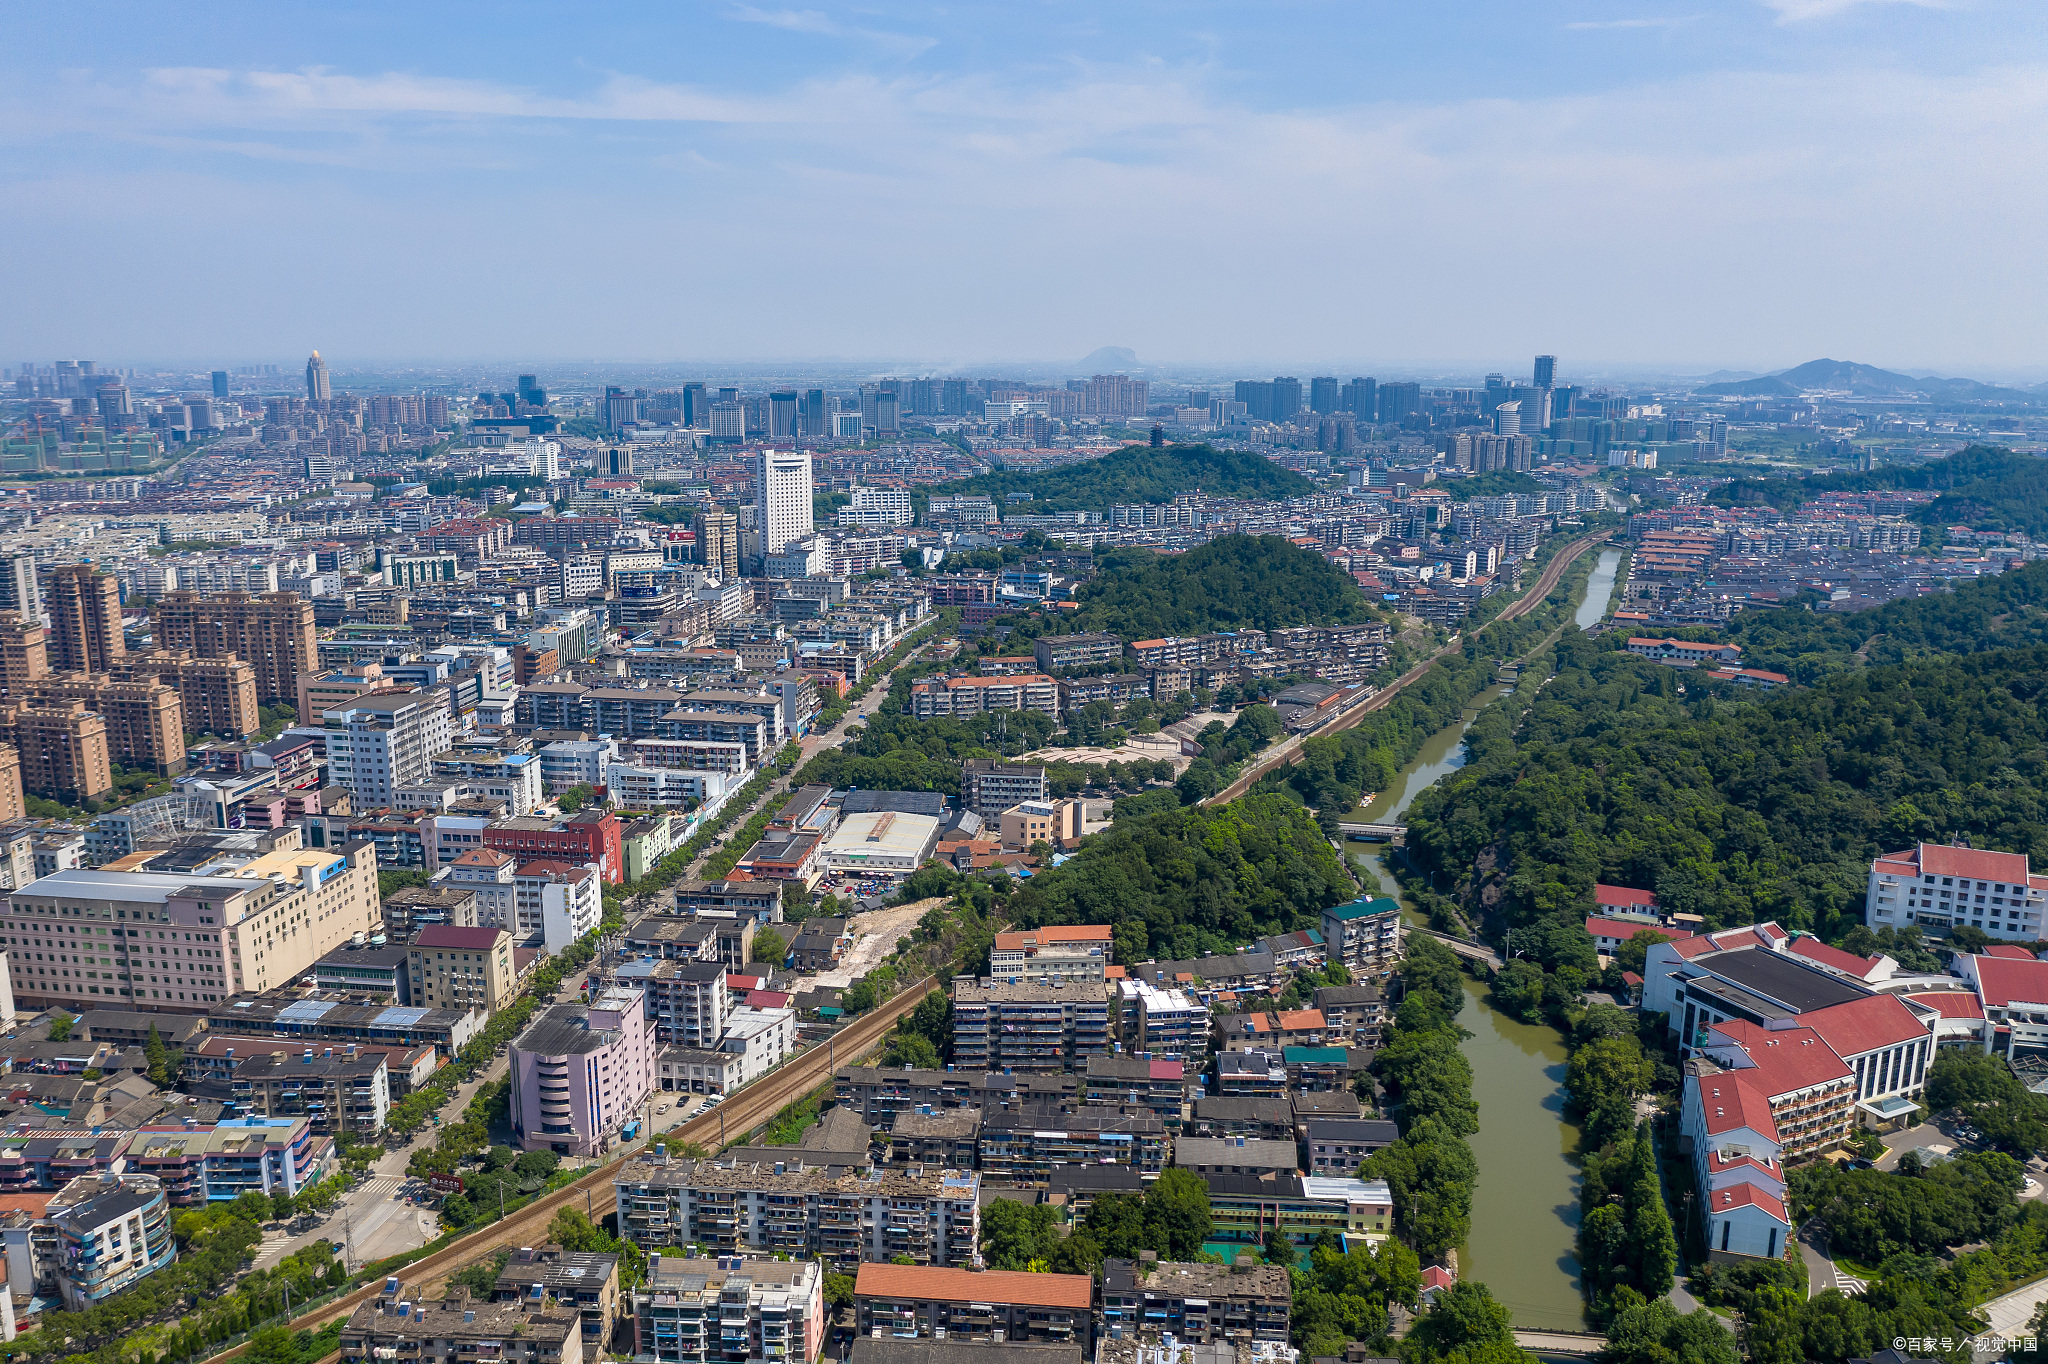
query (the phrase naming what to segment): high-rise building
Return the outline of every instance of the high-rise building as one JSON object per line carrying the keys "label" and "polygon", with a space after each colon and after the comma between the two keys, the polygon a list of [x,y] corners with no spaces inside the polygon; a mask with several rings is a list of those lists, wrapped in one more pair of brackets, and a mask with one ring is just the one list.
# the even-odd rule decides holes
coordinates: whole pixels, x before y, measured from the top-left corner
{"label": "high-rise building", "polygon": [[602,415],[605,430],[618,431],[638,420],[638,400],[621,388],[608,386],[605,391]]}
{"label": "high-rise building", "polygon": [[831,434],[828,412],[828,400],[823,389],[813,389],[805,392],[801,400],[798,416],[799,434],[811,439],[828,439]]}
{"label": "high-rise building", "polygon": [[1359,377],[1344,385],[1340,391],[1339,410],[1350,413],[1362,422],[1371,422],[1377,419],[1377,397],[1375,379]]}
{"label": "high-rise building", "polygon": [[884,390],[874,396],[874,423],[876,431],[883,434],[900,432],[900,411],[898,394]]}
{"label": "high-rise building", "polygon": [[1310,411],[1319,414],[1332,414],[1340,410],[1340,383],[1334,376],[1313,377],[1310,382]]}
{"label": "high-rise building", "polygon": [[1276,376],[1272,382],[1272,421],[1285,422],[1303,409],[1303,392],[1300,379],[1290,376]]}
{"label": "high-rise building", "polygon": [[0,612],[0,689],[15,697],[24,696],[30,686],[48,676],[45,630],[40,624],[13,611]]}
{"label": "high-rise building", "polygon": [[682,399],[683,425],[691,430],[708,428],[709,410],[706,385],[701,382],[687,382],[681,388]]}
{"label": "high-rise building", "polygon": [[1090,413],[1106,416],[1144,416],[1149,400],[1149,381],[1120,374],[1094,375],[1087,381],[1085,402]]}
{"label": "high-rise building", "polygon": [[97,798],[112,789],[106,725],[101,716],[87,709],[84,701],[75,700],[0,704],[0,742],[12,743],[19,755],[23,790],[73,804]]}
{"label": "high-rise building", "polygon": [[366,695],[325,711],[326,750],[331,780],[349,790],[356,803],[367,809],[391,806],[396,788],[428,780],[433,774],[433,759],[449,747],[451,737],[448,704],[440,693],[413,692]]}
{"label": "high-rise building", "polygon": [[547,401],[546,390],[537,382],[537,376],[530,374],[518,375],[517,393],[521,402],[535,407],[545,406]]}
{"label": "high-rise building", "polygon": [[1520,430],[1531,435],[1546,434],[1552,417],[1551,406],[1551,391],[1546,387],[1515,385],[1508,390],[1508,397],[1519,404]]}
{"label": "high-rise building", "polygon": [[767,435],[771,439],[793,440],[798,434],[798,419],[799,395],[795,390],[773,391],[769,395],[770,412]]}
{"label": "high-rise building", "polygon": [[[186,650],[160,649],[131,656],[126,671],[130,677],[155,678],[177,687],[183,708],[186,731],[239,738],[257,732],[261,727],[255,667],[240,658],[195,658]],[[6,652],[6,626],[0,620],[0,655]],[[301,711],[301,721],[314,724],[321,717]]]}
{"label": "high-rise building", "polygon": [[150,677],[121,678],[68,673],[51,676],[31,685],[31,693],[39,705],[52,706],[77,701],[103,720],[106,752],[125,766],[169,776],[183,772],[186,764],[184,711],[179,690]]}
{"label": "high-rise building", "polygon": [[19,752],[12,745],[0,744],[0,822],[10,822],[22,819],[25,813],[24,794],[21,777],[21,762]]}
{"label": "high-rise building", "polygon": [[0,554],[0,611],[13,611],[32,622],[41,622],[43,615],[42,596],[38,585],[37,570],[33,555],[25,551]]}
{"label": "high-rise building", "polygon": [[44,596],[51,623],[49,650],[51,668],[56,671],[109,672],[126,654],[121,628],[121,607],[118,580],[87,563],[60,565],[50,570]]}
{"label": "high-rise building", "polygon": [[735,400],[721,400],[710,405],[709,414],[709,429],[712,440],[744,441],[745,437],[745,410],[743,404]]}
{"label": "high-rise building", "polygon": [[1533,369],[1533,382],[1536,387],[1547,388],[1555,383],[1556,357],[1552,355],[1539,355],[1535,357]]}
{"label": "high-rise building", "polygon": [[943,381],[941,392],[941,415],[960,416],[967,414],[970,400],[970,386],[968,381],[960,379],[948,379]]}
{"label": "high-rise building", "polygon": [[312,602],[290,592],[254,594],[233,592],[209,598],[183,590],[166,593],[151,611],[153,640],[158,649],[184,649],[199,658],[233,657],[248,661],[255,669],[259,700],[296,703],[298,676],[319,670]]}
{"label": "high-rise building", "polygon": [[332,399],[329,371],[326,363],[317,350],[310,355],[305,374],[308,400],[322,402]]}
{"label": "high-rise building", "polygon": [[[762,555],[779,554],[790,542],[802,539],[814,533],[812,462],[808,452],[763,450],[755,460],[756,524],[761,534]],[[888,395],[893,413],[893,395]]]}
{"label": "high-rise building", "polygon": [[738,578],[738,518],[729,512],[712,509],[698,512],[693,523],[701,563],[712,573],[728,584]]}
{"label": "high-rise building", "polygon": [[1378,384],[1378,420],[1383,423],[1398,423],[1407,417],[1421,411],[1420,385],[1414,381]]}
{"label": "high-rise building", "polygon": [[1237,381],[1235,385],[1235,401],[1245,404],[1247,418],[1253,421],[1269,421],[1273,419],[1273,384],[1269,381]]}
{"label": "high-rise building", "polygon": [[614,478],[630,477],[633,473],[633,455],[631,446],[612,446],[607,449],[605,456],[605,469]]}
{"label": "high-rise building", "polygon": [[1520,403],[1515,401],[1506,401],[1493,410],[1494,434],[1498,436],[1515,436],[1521,433]]}
{"label": "high-rise building", "polygon": [[229,395],[229,371],[211,371],[212,395],[217,399],[226,399]]}

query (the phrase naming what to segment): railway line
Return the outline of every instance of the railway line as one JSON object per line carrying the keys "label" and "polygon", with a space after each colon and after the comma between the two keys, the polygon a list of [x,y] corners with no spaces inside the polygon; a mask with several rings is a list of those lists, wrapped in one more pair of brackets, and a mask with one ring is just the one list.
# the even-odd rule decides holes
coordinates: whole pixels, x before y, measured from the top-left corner
{"label": "railway line", "polygon": [[[1445,645],[1368,699],[1352,707],[1311,732],[1284,741],[1269,754],[1201,804],[1223,804],[1243,796],[1259,780],[1278,767],[1299,761],[1305,739],[1330,735],[1357,726],[1365,716],[1390,704],[1401,691],[1422,677],[1440,659],[1463,646],[1462,634],[1454,635]],[[1551,592],[1568,567],[1593,546],[1608,537],[1609,531],[1580,538],[1554,554],[1534,585],[1493,619],[1513,620],[1536,608]]]}
{"label": "railway line", "polygon": [[[613,1205],[609,1192],[618,1165],[659,1140],[673,1147],[696,1143],[715,1149],[724,1133],[726,1141],[741,1139],[792,1102],[828,1081],[839,1063],[855,1061],[882,1042],[892,1027],[940,983],[929,975],[905,988],[894,998],[756,1084],[742,1089],[717,1108],[629,1147],[571,1183],[403,1267],[396,1275],[407,1281],[424,1283],[440,1279],[498,1246],[539,1244],[555,1214],[565,1208],[595,1209],[597,1192],[605,1190],[605,1207]],[[292,1330],[316,1329],[334,1320],[344,1320],[360,1305],[374,1297],[382,1284],[374,1281],[290,1321]],[[207,1364],[234,1359],[247,1352],[246,1341],[209,1358]]]}

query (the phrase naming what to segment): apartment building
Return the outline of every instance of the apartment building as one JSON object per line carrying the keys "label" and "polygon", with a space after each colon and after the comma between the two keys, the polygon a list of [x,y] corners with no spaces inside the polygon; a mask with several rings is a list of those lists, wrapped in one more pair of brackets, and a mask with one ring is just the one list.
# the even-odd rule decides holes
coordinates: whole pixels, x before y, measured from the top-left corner
{"label": "apartment building", "polygon": [[488,1015],[508,1006],[517,993],[517,975],[512,959],[513,936],[500,926],[464,927],[451,924],[434,924],[419,928],[408,950],[409,1002],[418,1007],[451,1010],[468,1010]]}
{"label": "apartment building", "polygon": [[1385,897],[1367,897],[1323,910],[1321,926],[1330,963],[1341,963],[1355,975],[1371,976],[1392,971],[1401,957],[1402,923],[1397,902]]}
{"label": "apartment building", "polygon": [[511,1110],[513,1133],[522,1150],[552,1149],[560,1154],[587,1156],[605,1152],[619,1128],[632,1119],[653,1086],[655,1046],[646,1020],[644,998],[639,992],[612,986],[586,1005],[565,1002],[549,1009],[511,1045]]}
{"label": "apartment building", "polygon": [[1082,1094],[1088,1104],[1105,1104],[1147,1108],[1159,1118],[1169,1135],[1180,1131],[1186,1100],[1187,1066],[1179,1059],[1160,1060],[1126,1056],[1094,1055],[1087,1058]]}
{"label": "apartment building", "polygon": [[575,1308],[552,1300],[494,1303],[472,1298],[467,1288],[457,1287],[436,1303],[423,1300],[416,1285],[409,1288],[395,1278],[386,1280],[384,1290],[352,1311],[340,1335],[341,1364],[377,1364],[397,1358],[443,1361],[491,1359],[496,1364],[584,1364],[581,1315]]}
{"label": "apartment building", "polygon": [[1109,1052],[1109,1003],[1104,989],[1081,982],[1068,985],[1005,978],[978,981],[970,977],[956,977],[953,983],[955,1061],[963,1069],[1059,1072],[1085,1068],[1087,1056]]}
{"label": "apartment building", "polygon": [[1208,1006],[1182,989],[1160,987],[1142,979],[1115,980],[1118,1033],[1126,1052],[1146,1058],[1181,1061],[1199,1060],[1209,1052],[1211,1016]]}
{"label": "apartment building", "polygon": [[81,1313],[173,1263],[177,1254],[170,1227],[170,1206],[163,1188],[151,1176],[135,1175],[81,1177],[52,1197],[44,1214],[55,1233],[56,1277],[65,1308]]}
{"label": "apartment building", "polygon": [[1042,800],[1049,794],[1044,766],[1003,763],[997,760],[971,758],[963,761],[961,776],[962,787],[961,804],[981,817],[985,824],[999,819],[1002,812],[1026,801]]}
{"label": "apartment building", "polygon": [[158,1178],[174,1207],[201,1207],[211,1202],[230,1201],[246,1192],[296,1194],[318,1180],[332,1164],[335,1152],[332,1139],[315,1133],[310,1117],[245,1115],[215,1124],[186,1123],[147,1126],[138,1131],[126,1149],[127,1170]]}
{"label": "apartment building", "polygon": [[354,1048],[291,1051],[252,1049],[251,1054],[236,1060],[231,1078],[223,1087],[218,1081],[194,1090],[201,1097],[225,1097],[233,1114],[307,1120],[318,1137],[344,1132],[365,1140],[378,1136],[384,1128],[392,1100],[387,1063],[381,1050],[354,1054]]}
{"label": "apartment building", "polygon": [[259,700],[295,702],[298,698],[298,677],[318,671],[318,652],[312,603],[294,592],[248,593],[232,592],[208,599],[195,592],[177,591],[165,594],[151,610],[152,638],[156,648],[186,650],[198,658],[232,657],[248,661],[254,667]]}
{"label": "apartment building", "polygon": [[1388,1120],[1358,1118],[1310,1119],[1304,1124],[1308,1174],[1319,1176],[1343,1176],[1355,1173],[1363,1161],[1376,1152],[1394,1143],[1398,1138],[1398,1127]]}
{"label": "apartment building", "polygon": [[964,676],[921,679],[911,684],[912,711],[919,718],[940,718],[1000,711],[1036,711],[1056,718],[1059,712],[1059,686],[1053,678],[1040,674],[1024,674],[1008,676]]}
{"label": "apartment building", "polygon": [[[159,649],[131,656],[124,671],[133,678],[154,678],[176,688],[182,703],[184,724],[189,732],[241,737],[256,734],[261,727],[256,671],[251,663],[236,657],[200,658],[183,649]],[[318,723],[318,716],[300,710],[301,723]]]}
{"label": "apartment building", "polygon": [[1999,940],[2037,944],[2048,938],[2048,877],[2031,873],[2027,855],[1921,842],[1910,849],[1874,858],[1867,884],[1865,922],[1872,930],[1917,926],[1938,931],[1966,925]]}
{"label": "apartment building", "polygon": [[596,864],[605,882],[617,884],[624,878],[622,826],[615,812],[608,810],[584,810],[560,820],[537,817],[520,817],[497,820],[482,831],[485,846],[512,854],[523,863],[539,860],[562,862],[572,866]]}
{"label": "apartment building", "polygon": [[601,886],[596,868],[549,860],[534,860],[519,865],[513,878],[517,936],[524,941],[539,933],[550,953],[560,953],[597,927],[602,917]]}
{"label": "apartment building", "polygon": [[125,1008],[201,1014],[238,992],[260,993],[305,975],[317,960],[357,934],[376,932],[380,923],[375,866],[368,844],[354,844],[343,854],[307,849],[277,849],[210,875],[75,869],[56,872],[8,894],[4,923],[21,945],[11,954],[16,995],[26,1008],[89,1008],[111,996]]}
{"label": "apartment building", "polygon": [[43,587],[44,602],[50,625],[48,637],[49,660],[53,670],[106,674],[125,658],[119,580],[99,571],[90,563],[56,565],[48,571]]}
{"label": "apartment building", "polygon": [[629,1294],[634,1330],[634,1359],[645,1364],[723,1364],[732,1359],[806,1361],[819,1357],[825,1344],[826,1312],[823,1290],[824,1267],[816,1261],[780,1261],[730,1256],[704,1260],[657,1252],[649,1257],[646,1279]]}
{"label": "apartment building", "polygon": [[364,695],[325,713],[326,751],[331,781],[349,790],[357,805],[368,809],[393,805],[398,788],[423,783],[432,777],[434,757],[448,748],[452,732],[446,699],[436,693],[414,692]]}
{"label": "apartment building", "polygon": [[585,1351],[594,1362],[610,1345],[622,1308],[618,1270],[619,1255],[590,1252],[565,1252],[558,1244],[519,1247],[500,1272],[491,1294],[493,1303],[531,1303],[550,1299],[577,1312]]}
{"label": "apartment building", "polygon": [[1085,1275],[944,1269],[869,1262],[860,1265],[853,1293],[857,1328],[863,1336],[935,1338],[965,1344],[1072,1343],[1090,1351],[1093,1341],[1093,1277]]}
{"label": "apartment building", "polygon": [[238,996],[207,1010],[209,1030],[218,1037],[248,1037],[263,1041],[283,1037],[301,1044],[309,1042],[407,1048],[430,1047],[443,1061],[452,1057],[482,1032],[483,1016],[471,1012],[355,1003],[340,992],[296,998]]}
{"label": "apartment building", "polygon": [[706,1050],[717,1049],[733,1010],[726,965],[719,961],[671,960],[628,960],[610,972],[609,979],[621,987],[644,993],[647,1017],[657,1043]]}
{"label": "apartment building", "polygon": [[916,1265],[966,1265],[977,1252],[979,1176],[970,1171],[854,1171],[842,1166],[804,1167],[799,1148],[791,1148],[788,1162],[673,1160],[666,1164],[632,1160],[621,1166],[614,1181],[620,1232],[648,1250],[678,1243],[699,1245],[723,1255],[784,1253],[798,1259],[824,1259],[843,1265],[908,1257]]}
{"label": "apartment building", "polygon": [[477,907],[477,923],[485,925],[495,925],[517,930],[518,924],[516,869],[519,862],[509,853],[491,847],[464,851],[444,867],[443,875],[449,888],[474,894]]}
{"label": "apartment building", "polygon": [[1315,991],[1312,1002],[1325,1018],[1325,1035],[1328,1040],[1352,1046],[1378,1047],[1386,1021],[1385,1002],[1379,990],[1371,985],[1321,987]]}
{"label": "apartment building", "polygon": [[1113,962],[1112,930],[1108,925],[1048,927],[999,933],[991,952],[991,977],[1023,976],[1035,979],[1059,979],[1102,984],[1106,978],[1104,969]]}
{"label": "apartment building", "polygon": [[1110,1104],[1077,1106],[1063,1111],[1032,1109],[984,1113],[978,1140],[978,1167],[989,1180],[1021,1184],[1043,1184],[1061,1166],[1123,1164],[1154,1175],[1164,1168],[1172,1151],[1171,1140],[1160,1117],[1147,1109]]}
{"label": "apartment building", "polygon": [[1290,1329],[1292,1284],[1286,1266],[1229,1266],[1158,1261],[1154,1252],[1145,1252],[1139,1261],[1107,1259],[1102,1270],[1101,1305],[1103,1324],[1139,1336],[1170,1334],[1177,1340],[1201,1344],[1222,1340],[1287,1341]]}
{"label": "apartment building", "polygon": [[78,701],[103,721],[109,758],[160,775],[175,775],[186,770],[186,721],[179,689],[150,678],[126,680],[104,675],[58,674],[29,683],[28,693],[44,706]]}
{"label": "apartment building", "polygon": [[101,798],[113,789],[106,721],[78,699],[0,703],[0,740],[17,752],[19,778],[24,791],[74,804]]}
{"label": "apartment building", "polygon": [[1039,667],[1047,672],[1052,672],[1083,668],[1112,667],[1121,663],[1124,650],[1123,641],[1117,635],[1105,633],[1082,633],[1069,635],[1041,637],[1033,643],[1033,651]]}

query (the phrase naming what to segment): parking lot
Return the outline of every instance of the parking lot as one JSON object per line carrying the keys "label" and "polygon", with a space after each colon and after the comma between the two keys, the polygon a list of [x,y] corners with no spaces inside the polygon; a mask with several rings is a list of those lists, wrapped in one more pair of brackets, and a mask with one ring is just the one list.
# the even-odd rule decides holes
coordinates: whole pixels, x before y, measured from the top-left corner
{"label": "parking lot", "polygon": [[[1917,1151],[1925,1162],[1985,1148],[1974,1144],[1974,1130],[1947,1117],[1885,1135],[1881,1138],[1886,1148],[1884,1154],[1874,1162],[1875,1168],[1884,1171],[1896,1170],[1900,1159],[1907,1151]],[[2040,1199],[2048,1190],[2048,1163],[2037,1157],[2023,1162],[2031,1185],[2022,1189],[2021,1198]]]}

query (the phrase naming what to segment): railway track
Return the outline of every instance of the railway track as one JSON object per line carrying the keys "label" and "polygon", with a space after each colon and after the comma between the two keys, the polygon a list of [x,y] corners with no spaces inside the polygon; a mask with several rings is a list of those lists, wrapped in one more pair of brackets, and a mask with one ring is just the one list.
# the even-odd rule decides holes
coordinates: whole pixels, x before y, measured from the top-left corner
{"label": "railway track", "polygon": [[[1401,691],[1425,675],[1440,659],[1463,646],[1461,633],[1369,699],[1349,709],[1310,734],[1283,741],[1283,746],[1201,803],[1205,805],[1223,804],[1242,796],[1263,777],[1279,767],[1298,761],[1307,738],[1323,737],[1357,726],[1365,716],[1389,705]],[[1609,537],[1607,532],[1580,538],[1551,557],[1535,585],[1493,619],[1510,621],[1530,612],[1547,597],[1568,567],[1594,545]]]}
{"label": "railway track", "polygon": [[[896,1021],[910,1012],[939,982],[933,975],[913,983],[880,1008],[848,1025],[825,1044],[817,1045],[756,1085],[743,1088],[723,1105],[657,1136],[671,1147],[696,1143],[715,1149],[723,1132],[728,1140],[739,1140],[794,1101],[828,1081],[838,1065],[855,1061],[882,1042]],[[649,1150],[656,1136],[627,1148],[620,1160],[609,1161],[571,1183],[397,1271],[405,1281],[425,1283],[442,1278],[496,1247],[540,1244],[555,1214],[565,1208],[595,1208],[600,1190],[607,1209],[614,1204],[609,1191],[618,1167],[632,1152]],[[316,1329],[334,1320],[345,1320],[359,1305],[375,1296],[381,1285],[375,1281],[289,1322],[293,1330]],[[234,1359],[247,1353],[246,1341],[210,1358],[207,1364]]]}

